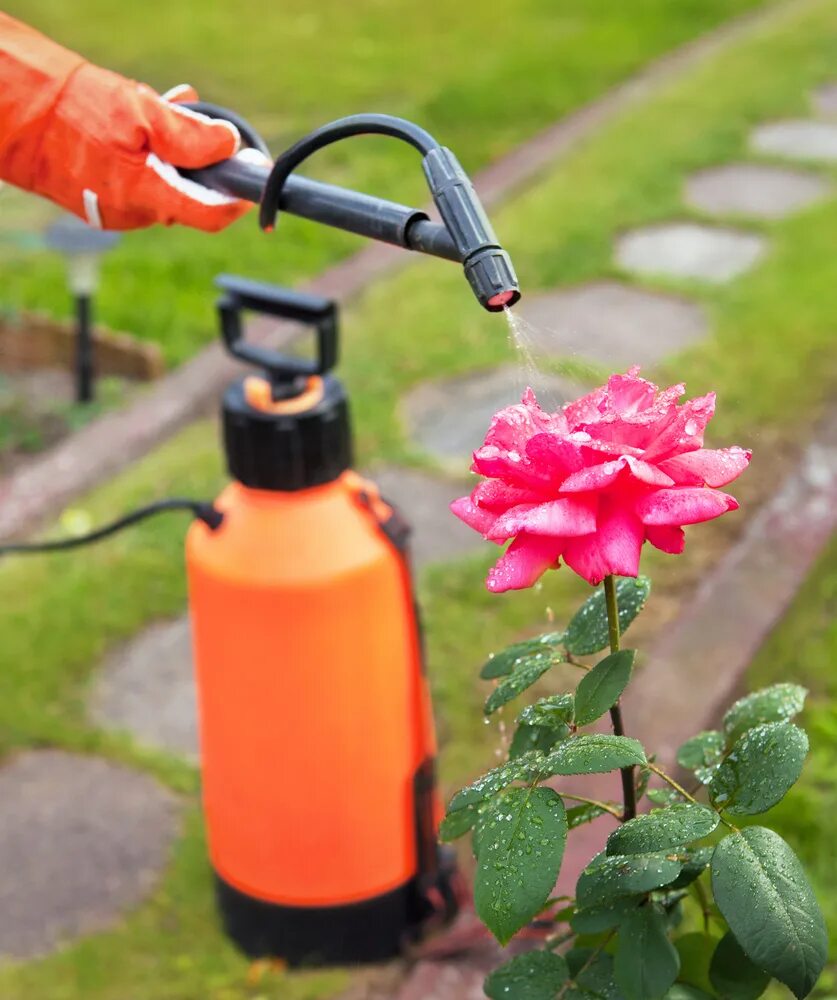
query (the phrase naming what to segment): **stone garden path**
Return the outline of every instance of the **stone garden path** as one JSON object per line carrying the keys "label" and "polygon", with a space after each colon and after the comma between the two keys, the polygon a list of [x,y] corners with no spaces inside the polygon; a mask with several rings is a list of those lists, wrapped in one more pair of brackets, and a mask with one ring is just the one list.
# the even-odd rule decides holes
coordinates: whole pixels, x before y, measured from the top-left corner
{"label": "stone garden path", "polygon": [[[816,162],[837,161],[837,83],[812,95],[813,119],[767,123],[755,129],[750,140],[755,159],[705,170],[686,179],[683,202],[708,221],[672,221],[624,233],[616,242],[613,255],[626,280],[598,280],[574,288],[549,291],[525,301],[520,313],[533,330],[534,347],[544,354],[614,368],[636,361],[652,365],[711,333],[703,308],[685,298],[644,288],[641,281],[657,278],[687,279],[712,285],[727,283],[754,266],[771,249],[765,236],[747,229],[747,219],[777,219],[834,193],[815,169]],[[101,759],[50,750],[33,750],[11,757],[0,770],[0,801],[7,805],[0,828],[0,956],[27,957],[47,953],[62,943],[109,925],[145,898],[164,867],[179,826],[178,799],[147,775]],[[485,543],[449,515],[446,504],[468,487],[454,475],[483,436],[490,415],[508,400],[515,372],[500,368],[418,386],[403,399],[402,416],[409,433],[438,469],[437,473],[395,468],[372,470],[386,495],[397,503],[415,526],[414,551],[416,568],[478,552]],[[153,625],[122,648],[111,652],[92,685],[88,709],[91,723],[102,728],[129,732],[139,744],[197,760],[197,748],[188,623],[183,619]],[[400,1000],[480,997],[486,962],[496,954],[483,952],[450,965],[429,959],[419,963],[402,988]],[[837,477],[837,437],[811,474],[824,507],[823,533],[832,525]],[[587,387],[552,376],[542,386],[556,404]],[[729,574],[748,563],[741,552],[718,569]],[[700,618],[687,624],[694,635],[705,629]],[[798,161],[798,166],[773,165],[776,158]],[[787,601],[787,594],[776,595],[775,607]],[[776,531],[775,523],[765,522],[762,531]],[[691,609],[692,618],[700,613],[700,600]]]}

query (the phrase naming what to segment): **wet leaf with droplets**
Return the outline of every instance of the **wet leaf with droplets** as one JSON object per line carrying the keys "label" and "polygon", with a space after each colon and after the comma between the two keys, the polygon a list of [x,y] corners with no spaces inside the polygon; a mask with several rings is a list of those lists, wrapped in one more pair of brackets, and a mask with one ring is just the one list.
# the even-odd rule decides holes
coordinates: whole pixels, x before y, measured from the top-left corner
{"label": "wet leaf with droplets", "polygon": [[685,742],[677,751],[677,763],[682,767],[694,772],[698,780],[703,784],[708,784],[722,760],[726,742],[724,736],[719,732],[713,730],[702,732]]}
{"label": "wet leaf with droplets", "polygon": [[531,724],[558,726],[569,723],[573,720],[574,710],[574,695],[566,693],[547,696],[540,699],[531,705],[525,707],[520,714],[519,721]]}
{"label": "wet leaf with droplets", "polygon": [[661,1000],[677,978],[680,967],[680,956],[667,936],[665,916],[660,908],[651,903],[634,909],[621,923],[614,965],[615,978],[627,1000]]}
{"label": "wet leaf with droplets", "polygon": [[575,722],[579,726],[589,725],[610,709],[618,700],[630,679],[636,651],[625,649],[611,654],[599,662],[582,678],[577,687],[575,697]]}
{"label": "wet leaf with droplets", "polygon": [[443,842],[450,842],[456,840],[472,829],[478,818],[478,809],[474,806],[470,806],[447,814],[443,819],[439,828],[439,840]]}
{"label": "wet leaf with droplets", "polygon": [[607,841],[607,855],[644,854],[684,847],[707,836],[715,830],[719,822],[718,812],[701,805],[685,802],[637,816],[611,833]]}
{"label": "wet leaf with droplets", "polygon": [[556,743],[568,736],[570,731],[566,725],[551,726],[547,725],[532,725],[525,723],[519,723],[509,748],[509,757],[514,759],[532,750],[538,750],[545,753],[552,749]]}
{"label": "wet leaf with droplets", "polygon": [[475,805],[518,780],[531,780],[539,774],[546,757],[542,752],[535,750],[523,754],[489,771],[454,795],[448,807],[448,815],[469,806]]}
{"label": "wet leaf with droplets", "polygon": [[732,743],[747,730],[763,723],[789,721],[802,711],[808,691],[799,685],[788,683],[780,683],[752,693],[735,702],[724,716],[723,724],[728,743]]}
{"label": "wet leaf with droplets", "polygon": [[562,742],[546,756],[542,770],[545,776],[603,773],[646,763],[646,757],[641,744],[636,739],[608,734],[582,734]]}
{"label": "wet leaf with droplets", "polygon": [[544,907],[554,887],[563,856],[567,833],[566,813],[561,799],[551,788],[513,788],[497,799],[482,817],[474,892],[475,909],[480,918],[503,945]]}
{"label": "wet leaf with droplets", "polygon": [[491,656],[481,668],[480,675],[481,679],[495,679],[510,674],[519,662],[532,656],[538,656],[554,651],[557,655],[561,655],[559,647],[564,637],[564,633],[558,632],[550,632],[512,645],[498,653]]}
{"label": "wet leaf with droplets", "polygon": [[519,955],[490,974],[485,981],[484,988],[485,995],[493,1000],[553,1000],[557,992],[569,977],[569,970],[565,958],[552,952],[538,950]]}
{"label": "wet leaf with droplets", "polygon": [[717,807],[737,814],[752,815],[766,812],[780,801],[800,776],[808,748],[808,740],[804,731],[791,723],[765,723],[748,730],[736,741],[709,784],[710,797]]}
{"label": "wet leaf with droplets", "polygon": [[690,885],[700,877],[710,864],[714,849],[712,846],[690,849],[682,853],[677,852],[682,862],[682,869],[680,875],[671,885],[671,889],[675,890],[685,888]]}
{"label": "wet leaf with droplets", "polygon": [[536,682],[540,677],[556,663],[561,662],[560,657],[547,653],[527,657],[520,661],[511,673],[500,681],[486,700],[484,708],[484,714],[489,715],[513,699]]}
{"label": "wet leaf with droplets", "polygon": [[[582,656],[598,652],[608,647],[609,637],[604,589],[600,588],[586,600],[581,608],[570,621],[564,639],[565,646],[572,654]],[[641,576],[637,578],[619,578],[616,583],[616,592],[620,629],[623,634],[643,608],[649,596],[651,584],[647,577]]]}
{"label": "wet leaf with droplets", "polygon": [[573,929],[577,934],[597,934],[618,927],[627,914],[637,907],[643,899],[643,896],[626,896],[614,899],[602,905],[579,909],[575,913],[570,922]]}
{"label": "wet leaf with droplets", "polygon": [[746,956],[732,933],[728,932],[720,941],[712,956],[709,972],[711,983],[720,1000],[759,1000],[771,981],[771,975],[755,967]]}
{"label": "wet leaf with droplets", "polygon": [[583,871],[577,883],[576,896],[579,907],[593,907],[602,905],[621,897],[640,894],[671,884],[678,876],[682,868],[681,862],[672,856],[661,852],[652,854],[616,856],[598,856]]}
{"label": "wet leaf with droplets", "polygon": [[716,846],[712,861],[712,886],[715,900],[732,933],[751,962],[788,986],[798,999],[806,997],[816,983],[827,959],[828,943],[824,920],[801,864],[791,849],[778,834],[764,827],[751,827],[743,831],[730,834]]}
{"label": "wet leaf with droplets", "polygon": [[661,807],[666,807],[684,801],[683,797],[674,789],[666,787],[662,788],[656,787],[648,790],[646,793],[647,798],[654,804]]}
{"label": "wet leaf with droplets", "polygon": [[566,995],[566,1000],[625,1000],[615,981],[613,971],[613,959],[610,954],[603,952],[596,954],[587,949],[574,949],[573,953],[576,957],[576,962],[570,966],[574,973],[576,986],[570,988]]}

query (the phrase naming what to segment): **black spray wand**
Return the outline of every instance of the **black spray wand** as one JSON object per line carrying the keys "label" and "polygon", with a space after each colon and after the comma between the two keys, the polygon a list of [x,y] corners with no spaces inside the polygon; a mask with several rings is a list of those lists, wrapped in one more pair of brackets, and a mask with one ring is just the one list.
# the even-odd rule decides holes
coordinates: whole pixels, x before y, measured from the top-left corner
{"label": "black spray wand", "polygon": [[[336,120],[310,133],[277,158],[272,168],[234,158],[187,175],[213,190],[260,203],[260,225],[268,232],[274,228],[279,210],[400,247],[462,263],[467,278],[478,301],[489,311],[499,311],[520,299],[519,285],[509,257],[500,245],[471,182],[453,153],[416,124],[388,115],[362,114]],[[381,134],[398,138],[417,148],[423,156],[423,170],[443,224],[433,223],[424,211],[347,189],[297,176],[291,172],[314,152],[335,142],[361,134]],[[202,102],[186,105],[197,111],[235,123],[247,144],[269,156],[265,143],[252,127],[234,112]]]}

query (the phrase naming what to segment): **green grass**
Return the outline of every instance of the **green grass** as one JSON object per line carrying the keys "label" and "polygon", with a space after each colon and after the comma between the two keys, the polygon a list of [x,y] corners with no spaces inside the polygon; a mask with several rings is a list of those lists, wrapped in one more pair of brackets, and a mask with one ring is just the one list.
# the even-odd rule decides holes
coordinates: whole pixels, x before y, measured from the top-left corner
{"label": "green grass", "polygon": [[837,544],[836,537],[797,596],[789,613],[761,650],[747,677],[747,688],[755,688],[785,680],[792,680],[809,688],[810,697],[801,722],[810,735],[811,751],[801,781],[768,816],[765,821],[788,839],[799,853],[811,878],[828,924],[831,941],[831,963],[818,988],[818,996],[833,996],[837,986],[837,894],[835,890],[835,868],[837,864],[837,842],[834,837],[833,818],[837,809],[837,789],[834,778],[834,756],[837,743]]}
{"label": "green grass", "polygon": [[[469,170],[481,166],[641,66],[646,60],[766,0],[583,0],[512,0],[488,6],[480,0],[350,0],[298,0],[171,4],[160,0],[115,6],[111,0],[13,0],[6,8],[104,65],[164,89],[188,79],[206,98],[235,108],[260,126],[277,152],[310,129],[340,115],[366,110],[385,111],[417,120],[454,149]],[[216,335],[211,280],[219,271],[241,271],[251,276],[297,283],[358,246],[353,238],[287,218],[271,239],[258,232],[254,215],[213,238],[181,229],[131,233],[108,258],[97,310],[103,323],[161,342],[171,363],[179,362]],[[410,202],[427,197],[416,152],[393,140],[367,139],[341,145],[318,156],[311,168],[335,181]],[[19,255],[26,238],[25,221],[17,217],[5,235],[0,221],[0,250],[5,247],[0,305],[68,311],[60,263],[42,254]],[[7,217],[18,202],[7,193],[0,197],[0,215]]]}
{"label": "green grass", "polygon": [[[831,76],[837,55],[837,10],[830,1],[806,0],[775,24],[657,95],[591,140],[501,213],[497,220],[527,290],[609,273],[612,238],[623,227],[684,212],[678,203],[684,176],[696,167],[745,155],[747,131],[754,122],[804,111],[806,89]],[[149,769],[192,800],[196,774],[183,763],[89,728],[83,710],[86,685],[106,648],[152,619],[180,613],[185,601],[180,552],[184,525],[174,517],[145,525],[77,558],[0,564],[0,742],[4,749],[47,743],[104,753]],[[706,304],[715,335],[677,360],[676,371],[695,393],[714,386],[721,396],[712,441],[754,445],[761,479],[769,479],[773,451],[806,433],[821,404],[837,383],[833,338],[832,288],[837,287],[833,234],[837,229],[837,203],[832,199],[784,222],[762,226],[771,239],[771,252],[759,267],[724,290],[689,289]],[[210,913],[200,825],[192,822],[160,894],[113,933],[98,935],[42,962],[0,968],[0,996],[13,1000],[38,996],[93,1000],[139,995],[168,1000],[321,997],[336,989],[339,978],[279,977],[250,988],[244,982],[244,964],[222,943]],[[346,318],[347,345],[343,370],[352,392],[361,460],[426,461],[408,446],[397,416],[398,395],[421,379],[509,360],[502,320],[478,312],[456,267],[425,261],[371,291]],[[556,573],[538,590],[496,598],[481,587],[487,559],[434,568],[421,579],[446,782],[454,782],[485,764],[498,735],[480,722],[479,658],[544,618],[549,605],[561,616],[584,588],[569,573]],[[177,493],[212,496],[222,479],[213,430],[201,424],[190,429],[86,500],[81,505],[97,521],[155,496]],[[701,550],[699,529],[682,561],[651,558],[648,567],[659,582],[693,565]]]}

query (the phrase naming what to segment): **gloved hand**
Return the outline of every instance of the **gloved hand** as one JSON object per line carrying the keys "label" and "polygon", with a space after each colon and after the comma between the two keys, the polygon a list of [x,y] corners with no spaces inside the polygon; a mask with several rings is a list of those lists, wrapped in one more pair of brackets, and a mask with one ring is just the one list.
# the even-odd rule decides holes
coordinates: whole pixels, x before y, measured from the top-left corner
{"label": "gloved hand", "polygon": [[239,149],[240,135],[231,123],[213,120],[178,105],[172,101],[197,99],[192,88],[180,87],[162,97],[150,88],[93,65],[4,14],[0,13],[0,179],[51,199],[95,226],[115,230],[138,228],[157,223],[180,223],[207,231],[218,231],[253,207],[248,203],[222,195],[184,178],[175,168],[199,168],[230,157]]}

